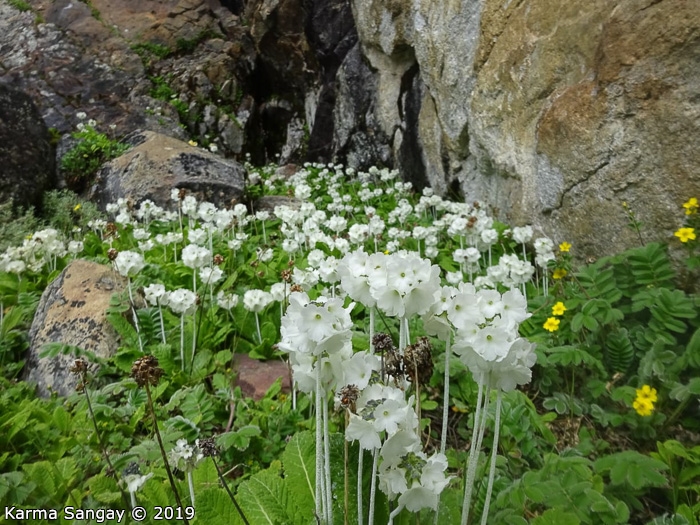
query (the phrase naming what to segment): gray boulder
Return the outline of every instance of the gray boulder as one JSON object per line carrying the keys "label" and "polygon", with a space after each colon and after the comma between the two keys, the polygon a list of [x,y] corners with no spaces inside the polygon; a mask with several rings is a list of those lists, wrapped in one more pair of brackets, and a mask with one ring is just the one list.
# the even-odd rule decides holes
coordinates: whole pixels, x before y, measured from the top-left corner
{"label": "gray boulder", "polygon": [[[24,380],[37,384],[39,396],[47,397],[53,392],[66,396],[74,392],[79,379],[69,371],[76,357],[62,354],[52,358],[40,358],[43,346],[48,343],[61,343],[78,347],[92,352],[99,357],[107,358],[113,356],[118,347],[118,336],[106,317],[112,294],[124,289],[125,281],[109,267],[84,260],[75,260],[47,287],[42,296],[29,333],[30,342],[24,374]],[[93,363],[92,370],[97,368]]]}
{"label": "gray boulder", "polygon": [[55,167],[53,149],[49,132],[37,108],[28,95],[4,85],[0,84],[0,166],[0,202],[12,200],[19,206],[40,206],[43,192],[52,188],[55,182]]}
{"label": "gray boulder", "polygon": [[104,165],[98,174],[90,196],[91,200],[99,204],[102,208],[120,198],[130,199],[135,204],[148,198],[162,207],[170,207],[171,189],[176,188],[187,189],[201,200],[208,201],[223,207],[242,200],[244,189],[244,168],[235,161],[224,159],[201,148],[162,134],[147,131],[133,133],[124,141],[134,146],[128,152]]}

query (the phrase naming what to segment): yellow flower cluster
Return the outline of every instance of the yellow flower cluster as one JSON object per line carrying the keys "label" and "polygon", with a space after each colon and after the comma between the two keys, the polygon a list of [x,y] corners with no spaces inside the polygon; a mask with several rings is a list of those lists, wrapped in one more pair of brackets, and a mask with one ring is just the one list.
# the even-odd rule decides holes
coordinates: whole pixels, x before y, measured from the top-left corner
{"label": "yellow flower cluster", "polygon": [[688,215],[696,214],[699,206],[697,198],[693,197],[683,204],[683,208],[685,208],[685,214]]}
{"label": "yellow flower cluster", "polygon": [[560,324],[560,320],[555,317],[557,316],[562,316],[567,309],[563,302],[559,301],[552,308],[552,314],[554,317],[549,317],[546,321],[542,327],[549,331],[553,332],[558,330]]}
{"label": "yellow flower cluster", "polygon": [[633,403],[633,407],[640,416],[650,416],[654,409],[654,404],[657,400],[657,393],[656,389],[652,388],[648,385],[643,385],[641,389],[636,389],[636,397]]}

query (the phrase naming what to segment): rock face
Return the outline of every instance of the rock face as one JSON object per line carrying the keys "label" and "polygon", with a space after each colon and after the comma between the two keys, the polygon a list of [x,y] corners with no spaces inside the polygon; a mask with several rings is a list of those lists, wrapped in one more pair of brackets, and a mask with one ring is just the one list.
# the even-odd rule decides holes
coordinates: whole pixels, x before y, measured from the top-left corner
{"label": "rock face", "polygon": [[[389,150],[377,142],[386,141],[368,111],[373,99],[365,88],[358,93],[357,86],[374,78],[359,53],[349,0],[251,0],[245,1],[191,0],[145,0],[141,2],[94,0],[89,3],[60,0],[51,3],[29,0],[30,10],[21,12],[6,3],[0,4],[0,70],[9,83],[30,93],[47,123],[64,137],[58,151],[63,152],[73,146],[67,135],[78,125],[78,111],[97,121],[97,128],[119,138],[137,129],[151,130],[205,145],[215,145],[221,155],[238,159],[249,153],[255,164],[271,162],[283,151],[282,161],[331,160],[337,154],[369,164],[390,162]],[[345,81],[355,82],[352,89],[341,88]],[[335,129],[342,129],[334,143]]]}
{"label": "rock face", "polygon": [[694,140],[700,130],[700,5],[692,0],[565,1],[561,0],[447,2],[352,0],[362,50],[376,72],[377,86],[375,116],[389,137],[396,161],[411,178],[422,176],[440,193],[458,185],[468,199],[482,199],[501,211],[500,217],[516,224],[531,223],[556,239],[572,241],[580,256],[608,254],[636,242],[620,203],[626,201],[644,224],[647,239],[668,238],[680,221],[680,204],[700,191],[700,152]]}
{"label": "rock face", "polygon": [[27,357],[24,376],[26,380],[37,384],[38,393],[45,398],[53,392],[66,396],[75,391],[77,377],[70,372],[75,357],[60,354],[54,358],[39,358],[43,344],[58,342],[79,347],[103,358],[111,357],[118,349],[118,336],[106,318],[106,313],[112,294],[123,289],[126,283],[109,267],[82,260],[75,260],[47,287],[42,296],[29,333],[30,347]]}
{"label": "rock face", "polygon": [[0,84],[0,159],[2,166],[0,173],[0,202],[11,200],[17,205],[25,206],[40,206],[43,192],[51,188],[55,183],[55,174],[54,155],[49,132],[37,108],[28,95]]}
{"label": "rock face", "polygon": [[146,199],[150,199],[159,206],[169,208],[171,199],[171,190],[175,188],[189,189],[200,200],[208,201],[222,207],[241,200],[244,189],[244,169],[237,162],[219,157],[203,149],[164,135],[148,131],[133,133],[124,141],[134,146],[128,152],[104,165],[98,174],[90,196],[93,201],[104,207],[120,198],[130,199],[134,204]]}

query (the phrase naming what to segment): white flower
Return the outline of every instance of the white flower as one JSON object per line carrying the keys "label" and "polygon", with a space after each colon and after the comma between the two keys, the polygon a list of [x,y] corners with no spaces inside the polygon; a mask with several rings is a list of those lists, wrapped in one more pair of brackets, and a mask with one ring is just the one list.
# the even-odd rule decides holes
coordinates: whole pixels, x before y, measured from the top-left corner
{"label": "white flower", "polygon": [[263,311],[272,301],[272,297],[270,293],[262,290],[254,289],[245,292],[243,299],[243,304],[246,310],[259,313]]}
{"label": "white flower", "polygon": [[176,443],[175,447],[168,452],[168,459],[170,466],[184,472],[189,472],[193,471],[197,464],[205,458],[199,447],[189,445],[185,439],[179,439]]}
{"label": "white flower", "polygon": [[208,249],[192,244],[188,244],[183,250],[181,256],[183,264],[191,268],[200,268],[211,264],[212,257],[211,253]]}
{"label": "white flower", "polygon": [[168,305],[174,313],[184,315],[193,313],[196,309],[196,303],[197,297],[195,293],[187,289],[178,289],[171,292],[170,291]]}
{"label": "white flower", "polygon": [[155,283],[144,288],[144,295],[146,300],[150,305],[154,306],[159,305],[163,305],[167,304],[167,299],[168,293],[167,293],[164,285]]}
{"label": "white flower", "polygon": [[221,290],[217,295],[217,304],[222,308],[226,310],[230,310],[236,307],[239,301],[239,296],[233,293],[225,293]]}
{"label": "white flower", "polygon": [[274,301],[281,302],[285,301],[287,293],[287,284],[284,282],[277,282],[272,285],[270,289],[270,293]]}
{"label": "white flower", "polygon": [[129,251],[120,251],[118,254],[114,262],[115,268],[122,276],[132,277],[139,273],[145,266],[145,262],[143,257],[140,253]]}
{"label": "white flower", "polygon": [[263,262],[269,262],[273,257],[273,250],[270,248],[257,248],[256,252],[259,260]]}
{"label": "white flower", "polygon": [[207,284],[212,285],[218,282],[222,279],[224,274],[222,270],[219,267],[215,266],[213,267],[204,267],[200,268],[199,272],[199,276],[203,283]]}
{"label": "white flower", "polygon": [[517,242],[523,244],[529,242],[532,238],[533,234],[533,230],[531,226],[526,226],[522,227],[517,227],[513,228],[512,233],[513,239]]}
{"label": "white flower", "polygon": [[206,242],[208,238],[208,234],[206,230],[199,228],[188,231],[188,241],[195,245],[202,245]]}
{"label": "white flower", "polygon": [[70,241],[67,248],[69,253],[76,255],[84,250],[84,246],[83,242],[79,241]]}

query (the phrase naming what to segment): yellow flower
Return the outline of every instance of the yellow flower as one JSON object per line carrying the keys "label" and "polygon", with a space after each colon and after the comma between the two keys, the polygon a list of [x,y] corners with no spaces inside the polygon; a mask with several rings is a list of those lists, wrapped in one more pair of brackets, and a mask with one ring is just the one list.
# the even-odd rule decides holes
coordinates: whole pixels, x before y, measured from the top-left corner
{"label": "yellow flower", "polygon": [[566,276],[568,272],[565,269],[561,268],[556,268],[553,273],[553,279],[557,280],[562,278]]}
{"label": "yellow flower", "polygon": [[653,404],[649,399],[643,398],[637,398],[633,403],[633,407],[640,416],[646,417],[651,415],[654,409]]}
{"label": "yellow flower", "polygon": [[547,319],[548,320],[544,323],[543,327],[547,330],[551,332],[557,331],[559,327],[560,321],[561,320],[554,318],[556,317],[551,317]]}
{"label": "yellow flower", "polygon": [[657,400],[657,389],[652,388],[648,385],[643,385],[641,389],[636,389],[636,394],[637,398],[644,398],[649,400],[654,404]]}
{"label": "yellow flower", "polygon": [[191,146],[195,147],[199,144],[197,142],[193,140],[189,140],[188,144]]}
{"label": "yellow flower", "polygon": [[81,208],[81,204],[79,203],[78,205],[77,203],[73,209],[74,212],[76,212],[80,210]]}
{"label": "yellow flower", "polygon": [[679,238],[682,243],[686,243],[690,240],[696,240],[696,235],[693,228],[680,228],[673,234]]}
{"label": "yellow flower", "polygon": [[572,246],[571,244],[567,242],[564,242],[559,245],[560,252],[568,252]]}
{"label": "yellow flower", "polygon": [[561,302],[557,302],[552,308],[552,315],[556,316],[560,316],[564,314],[564,313],[567,309],[563,303]]}
{"label": "yellow flower", "polygon": [[633,407],[640,416],[650,416],[654,409],[654,404],[657,400],[657,393],[656,389],[652,388],[648,385],[643,385],[641,389],[636,389],[636,398],[633,403]]}
{"label": "yellow flower", "polygon": [[682,205],[685,209],[685,215],[689,215],[693,214],[697,212],[699,206],[697,198],[693,197],[694,198],[690,198],[687,202]]}

